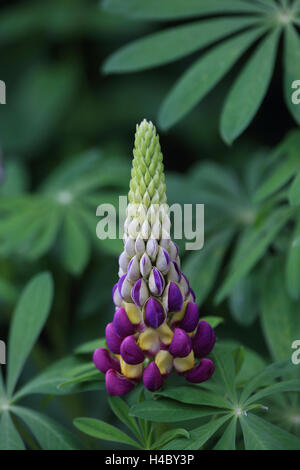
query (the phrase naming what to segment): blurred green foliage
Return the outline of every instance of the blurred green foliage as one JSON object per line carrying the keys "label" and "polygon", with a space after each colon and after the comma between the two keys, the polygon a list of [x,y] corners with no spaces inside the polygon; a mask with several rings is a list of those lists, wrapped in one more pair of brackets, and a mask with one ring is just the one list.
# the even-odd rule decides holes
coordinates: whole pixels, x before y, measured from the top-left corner
{"label": "blurred green foliage", "polygon": [[[61,448],[77,446],[69,433],[75,433],[89,448],[116,448],[116,444],[101,441],[109,431],[121,450],[134,438],[142,448],[181,448],[188,443],[197,448],[296,448],[300,440],[299,366],[285,372],[279,364],[290,362],[292,341],[300,339],[300,154],[299,107],[290,105],[289,82],[299,78],[299,1],[256,0],[202,0],[172,0],[142,2],[135,0],[69,0],[2,2],[0,20],[1,79],[7,84],[7,105],[0,105],[1,168],[5,172],[0,184],[0,336],[13,350],[18,342],[22,357],[9,353],[5,382],[15,401],[12,416],[1,411],[0,428],[10,430],[2,448]],[[180,381],[171,383],[157,396],[136,390],[126,400],[108,400],[101,375],[90,362],[93,349],[102,344],[104,328],[114,312],[110,291],[118,276],[117,257],[121,249],[121,240],[99,240],[96,236],[96,207],[103,202],[117,204],[119,195],[127,194],[135,125],[145,117],[159,123],[169,203],[205,203],[205,245],[202,251],[184,254],[184,243],[180,243],[184,269],[195,291],[203,316],[223,318],[216,331],[227,365],[220,360],[214,381],[179,396]],[[35,296],[11,314],[26,284],[46,278],[34,276],[45,270],[51,272],[54,284],[51,312],[35,305]],[[273,13],[293,6],[293,26],[289,23],[281,37],[258,38],[274,25],[270,19]],[[245,54],[235,65],[230,53],[236,42]],[[248,422],[243,414],[238,426],[237,404],[252,415]],[[217,75],[222,81],[208,84],[204,74]],[[180,422],[170,423],[175,410],[182,413]],[[72,420],[78,428],[101,439],[87,438],[72,425]],[[216,402],[231,392],[230,405]],[[248,409],[252,392],[259,406]],[[190,394],[196,389],[198,401],[191,405]],[[0,376],[0,402],[6,393]],[[46,288],[40,285],[42,300],[46,302]],[[218,415],[215,406],[225,413],[211,421],[212,415]],[[203,415],[205,407],[212,407],[212,414]],[[84,416],[100,421],[86,423]],[[35,314],[34,328],[28,319]],[[284,75],[284,98],[282,94],[282,71]],[[263,82],[256,88],[258,75]],[[235,141],[229,148],[224,142]],[[17,392],[12,392],[18,378]]]}

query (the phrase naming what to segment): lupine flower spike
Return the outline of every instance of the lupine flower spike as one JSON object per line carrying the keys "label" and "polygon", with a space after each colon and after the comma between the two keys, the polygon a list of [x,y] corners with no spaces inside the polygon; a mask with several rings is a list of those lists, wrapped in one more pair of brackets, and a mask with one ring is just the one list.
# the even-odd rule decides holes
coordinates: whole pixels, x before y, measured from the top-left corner
{"label": "lupine flower spike", "polygon": [[185,275],[181,272],[179,255],[177,246],[170,238],[170,223],[167,204],[165,180],[159,138],[153,124],[145,120],[136,128],[134,155],[130,183],[129,202],[125,224],[124,249],[119,258],[119,280],[113,288],[112,294],[115,310],[112,322],[108,324],[105,331],[107,348],[99,348],[94,353],[93,359],[97,368],[105,374],[106,387],[109,395],[122,395],[128,393],[136,384],[142,380],[146,388],[152,392],[159,389],[173,369],[193,383],[198,383],[208,380],[214,372],[214,363],[206,357],[213,348],[215,341],[215,332],[207,322],[199,320],[199,313],[194,294]]}

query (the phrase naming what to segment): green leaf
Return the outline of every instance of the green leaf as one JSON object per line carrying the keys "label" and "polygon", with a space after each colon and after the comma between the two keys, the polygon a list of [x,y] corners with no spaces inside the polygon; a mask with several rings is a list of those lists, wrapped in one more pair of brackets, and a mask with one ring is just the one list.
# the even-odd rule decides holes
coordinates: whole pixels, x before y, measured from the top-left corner
{"label": "green leaf", "polygon": [[79,375],[75,377],[65,381],[64,382],[59,384],[59,388],[62,388],[67,386],[84,382],[87,382],[97,380],[104,382],[104,378],[103,374],[100,373],[99,370],[94,367],[95,370],[82,374]]}
{"label": "green leaf", "polygon": [[76,450],[82,447],[77,439],[65,428],[46,416],[29,409],[17,406],[13,406],[12,410],[18,417],[22,419],[31,431],[43,450]]}
{"label": "green leaf", "polygon": [[243,405],[246,400],[251,394],[253,392],[260,387],[265,386],[271,383],[276,379],[284,376],[293,370],[295,366],[292,363],[290,359],[289,360],[277,362],[267,367],[263,370],[255,374],[246,384],[241,394],[240,399],[240,403]]}
{"label": "green leaf", "polygon": [[245,349],[243,346],[239,346],[239,347],[233,350],[233,354],[235,365],[235,374],[238,375],[241,370],[245,360]]}
{"label": "green leaf", "polygon": [[41,373],[22,387],[14,396],[14,402],[29,394],[38,394],[61,395],[70,393],[70,388],[58,388],[59,385],[68,379],[68,375],[69,371],[82,364],[77,358],[70,356],[56,362],[52,364]]}
{"label": "green leaf", "polygon": [[48,211],[45,218],[46,219],[41,231],[35,239],[30,248],[28,255],[30,259],[38,259],[43,255],[51,248],[54,243],[58,233],[59,228],[61,221],[61,212],[54,207]]}
{"label": "green leaf", "polygon": [[195,429],[190,432],[190,439],[177,439],[164,446],[163,450],[198,450],[207,442],[209,438],[213,436],[217,431],[232,415],[227,415],[214,420],[213,420],[206,424]]}
{"label": "green leaf", "polygon": [[235,365],[234,360],[233,351],[219,344],[216,344],[213,350],[213,355],[216,368],[216,372],[220,375],[230,399],[231,399],[232,403],[235,403],[237,399],[235,384]]}
{"label": "green leaf", "polygon": [[238,418],[234,417],[233,418],[227,426],[221,437],[217,443],[214,448],[214,450],[235,450],[236,448],[236,435],[237,419]]}
{"label": "green leaf", "polygon": [[248,414],[248,416],[241,416],[240,421],[244,437],[245,445],[246,450],[300,450],[300,441],[297,437],[262,419],[252,414]]}
{"label": "green leaf", "polygon": [[249,326],[253,324],[257,316],[259,309],[259,291],[257,282],[258,278],[250,275],[245,278],[241,279],[237,284],[235,289],[230,294],[229,302],[231,313],[234,319],[240,324],[244,326]]}
{"label": "green leaf", "polygon": [[295,300],[299,299],[300,295],[300,246],[294,242],[300,235],[300,220],[299,220],[295,229],[292,236],[292,239],[288,248],[288,253],[287,253],[285,269],[286,284],[289,295]]}
{"label": "green leaf", "polygon": [[66,269],[72,273],[77,275],[81,273],[85,267],[89,259],[90,251],[89,241],[87,236],[81,225],[79,220],[73,211],[66,214],[66,215],[63,233],[63,239],[62,243],[63,247],[62,256],[63,263]]}
{"label": "green leaf", "polygon": [[233,65],[238,59],[262,33],[264,29],[258,28],[238,35],[217,46],[208,52],[194,63],[183,75],[171,90],[164,101],[159,114],[159,122],[162,128],[169,128],[184,116],[211,90]]}
{"label": "green leaf", "polygon": [[126,402],[119,397],[117,396],[111,397],[111,396],[108,398],[110,406],[115,415],[126,425],[130,428],[139,439],[140,437],[140,431],[138,425],[136,421],[129,413],[130,413],[130,409]]}
{"label": "green leaf", "polygon": [[100,420],[89,418],[76,418],[74,421],[74,425],[81,431],[91,436],[99,439],[127,444],[134,447],[141,448],[139,444],[124,433],[115,427]]}
{"label": "green leaf", "polygon": [[245,66],[235,82],[228,95],[225,103],[221,118],[221,135],[226,143],[231,144],[248,126],[257,112],[263,100],[268,88],[273,73],[280,30],[278,29],[264,39],[248,62]]}
{"label": "green leaf", "polygon": [[289,359],[291,355],[291,345],[294,340],[300,338],[300,304],[292,301],[286,292],[284,278],[282,271],[282,261],[279,257],[270,265],[264,279],[262,299],[262,326],[264,335],[272,355],[275,360],[280,360]]}
{"label": "green leaf", "polygon": [[88,342],[84,343],[80,345],[74,350],[75,354],[81,355],[82,354],[89,354],[94,352],[95,350],[96,349],[105,347],[105,338],[101,338],[101,339],[92,340]]}
{"label": "green leaf", "polygon": [[221,18],[216,19],[211,19],[190,24],[177,26],[164,31],[158,32],[141,39],[135,41],[123,47],[108,58],[104,65],[104,71],[107,73],[121,73],[141,70],[168,63],[209,45],[222,38],[246,27],[256,24],[258,20],[255,18]]}
{"label": "green leaf", "polygon": [[252,5],[248,3],[237,0],[228,0],[225,2],[222,0],[197,0],[185,0],[184,4],[181,0],[164,0],[163,3],[159,0],[151,0],[151,2],[144,2],[141,4],[140,0],[126,0],[126,3],[122,0],[104,0],[102,3],[103,8],[111,12],[125,15],[132,18],[149,19],[156,19],[171,20],[177,18],[186,18],[194,16],[198,16],[223,13],[240,12],[255,13],[265,11],[265,6],[258,3]]}
{"label": "green leaf", "polygon": [[157,394],[155,395],[167,397],[180,402],[188,404],[197,405],[210,406],[225,409],[232,409],[232,405],[223,397],[213,393],[201,390],[200,388],[191,386],[177,386],[175,387],[166,387],[163,391],[155,393]]}
{"label": "green leaf", "polygon": [[9,397],[12,393],[24,364],[44,325],[49,314],[53,295],[53,282],[49,273],[42,273],[33,278],[26,287],[23,292],[15,310],[10,330],[8,345],[8,361],[7,384],[7,390]]}
{"label": "green leaf", "polygon": [[300,168],[300,160],[298,151],[300,144],[300,132],[298,131],[291,131],[281,144],[277,147],[270,157],[271,161],[278,157],[279,162],[268,178],[264,180],[263,184],[260,186],[255,195],[254,201],[258,202],[270,196],[288,182],[291,177],[295,175]]}
{"label": "green leaf", "polygon": [[178,403],[176,401],[165,399],[161,399],[156,401],[152,400],[146,400],[141,403],[132,406],[130,410],[131,415],[141,418],[156,422],[175,422],[186,421],[221,413],[223,412],[212,408],[199,407]]}
{"label": "green leaf", "polygon": [[189,440],[190,434],[188,431],[184,429],[178,428],[179,429],[174,429],[167,431],[160,436],[154,443],[151,447],[151,449],[160,449],[167,444],[173,440],[180,437],[183,437]]}
{"label": "green leaf", "polygon": [[285,70],[284,83],[285,101],[288,108],[297,123],[300,124],[300,107],[292,102],[292,95],[295,90],[292,87],[293,82],[300,78],[300,38],[298,33],[296,29],[290,24],[285,28],[284,45],[284,66]]}
{"label": "green leaf", "polygon": [[201,320],[207,321],[212,327],[213,328],[215,328],[224,322],[224,319],[222,317],[210,316],[203,316],[205,317],[201,317]]}
{"label": "green leaf", "polygon": [[197,303],[201,305],[210,291],[216,278],[222,262],[224,255],[233,236],[233,231],[230,229],[216,235],[209,240],[200,251],[194,251],[192,255],[190,255],[184,263],[183,268],[184,273],[186,274],[192,287],[195,292],[197,300]]}
{"label": "green leaf", "polygon": [[289,201],[292,206],[299,206],[300,204],[300,173],[298,173],[293,182],[290,188],[289,193]]}
{"label": "green leaf", "polygon": [[300,391],[300,381],[298,380],[287,380],[289,381],[285,381],[274,384],[270,386],[266,387],[253,395],[247,400],[246,401],[243,406],[247,406],[250,404],[276,393],[289,392],[296,392]]}
{"label": "green leaf", "polygon": [[2,411],[0,414],[0,450],[25,450],[24,444],[11,419],[10,415],[8,411]]}
{"label": "green leaf", "polygon": [[219,303],[236,287],[238,282],[256,265],[263,255],[268,247],[272,242],[282,228],[292,216],[293,212],[289,208],[283,207],[272,212],[258,227],[252,227],[243,235],[242,244],[238,247],[238,251],[235,257],[234,262],[229,274],[226,278],[216,296],[216,302]]}

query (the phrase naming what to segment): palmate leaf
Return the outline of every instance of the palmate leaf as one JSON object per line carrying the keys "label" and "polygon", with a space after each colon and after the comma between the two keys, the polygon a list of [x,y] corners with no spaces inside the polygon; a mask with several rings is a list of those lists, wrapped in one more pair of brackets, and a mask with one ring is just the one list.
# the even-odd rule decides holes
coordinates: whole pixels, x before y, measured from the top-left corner
{"label": "palmate leaf", "polygon": [[[105,10],[132,18],[151,20],[170,20],[214,16],[194,23],[176,26],[135,41],[121,49],[108,58],[104,66],[105,72],[114,73],[143,70],[154,66],[166,64],[221,39],[221,43],[213,47],[195,62],[182,76],[168,94],[160,109],[159,121],[162,128],[167,129],[184,117],[223,77],[243,54],[259,36],[254,37],[246,43],[247,34],[250,30],[227,39],[227,28],[231,21],[234,26],[230,34],[237,33],[250,26],[262,28],[261,32],[274,29],[277,31],[261,42],[245,66],[227,97],[221,120],[221,134],[226,143],[231,143],[248,127],[258,110],[269,87],[276,57],[279,32],[285,28],[284,67],[285,97],[288,108],[299,124],[299,107],[291,103],[291,80],[295,80],[299,69],[299,35],[293,25],[299,24],[297,4],[264,0],[253,1],[233,0],[187,0],[183,2],[179,0],[154,0],[142,3],[138,0],[105,0],[102,4]],[[210,24],[211,28],[205,33]]]}
{"label": "palmate leaf", "polygon": [[228,415],[215,419],[204,425],[194,429],[190,433],[190,439],[176,439],[164,446],[163,450],[197,450],[201,448],[218,430],[224,423],[232,416],[228,414]]}
{"label": "palmate leaf", "polygon": [[0,450],[25,450],[25,446],[11,419],[10,415],[8,411],[2,411],[0,415]]}
{"label": "palmate leaf", "polygon": [[285,41],[284,48],[285,46],[284,66],[285,70],[284,85],[285,98],[286,104],[297,123],[300,124],[300,106],[293,103],[292,100],[292,94],[294,90],[292,89],[292,85],[295,80],[299,79],[300,75],[300,38],[298,33],[296,29],[290,24],[285,31]]}
{"label": "palmate leaf", "polygon": [[252,414],[248,414],[248,416],[241,416],[240,421],[244,437],[245,445],[245,450],[300,450],[300,439],[276,426],[275,426],[260,418]]}
{"label": "palmate leaf", "polygon": [[111,425],[100,420],[95,419],[91,418],[76,418],[74,421],[74,425],[81,431],[93,437],[104,440],[112,441],[133,446],[131,447],[141,448],[140,444],[129,436],[115,427]]}
{"label": "palmate leaf", "polygon": [[191,24],[178,26],[161,32],[155,33],[136,41],[124,47],[111,56],[105,63],[103,67],[104,72],[109,73],[118,73],[142,70],[159,65],[168,63],[209,45],[216,41],[245,28],[256,24],[258,20],[251,18],[229,18],[222,19],[218,18],[201,21]]}
{"label": "palmate leaf", "polygon": [[264,335],[272,355],[275,360],[280,360],[289,359],[291,355],[291,345],[294,340],[300,338],[300,306],[299,302],[294,302],[288,295],[284,287],[285,286],[284,277],[281,269],[282,265],[282,258],[276,258],[270,265],[266,273],[263,287],[262,302],[262,324]]}
{"label": "palmate leaf", "polygon": [[286,285],[289,294],[294,300],[298,300],[300,297],[300,246],[293,241],[300,237],[300,220],[298,220],[297,224],[291,238],[286,259],[285,270]]}
{"label": "palmate leaf", "polygon": [[151,445],[151,449],[158,449],[162,448],[170,442],[177,438],[184,438],[188,439],[190,438],[190,434],[187,430],[179,428],[175,429],[173,429],[165,432]]}
{"label": "palmate leaf", "polygon": [[236,448],[236,435],[237,423],[237,419],[238,418],[234,417],[227,426],[221,437],[217,443],[214,448],[214,450],[235,450]]}
{"label": "palmate leaf", "polygon": [[90,246],[89,241],[75,211],[70,211],[65,215],[62,238],[62,261],[66,269],[73,274],[80,274],[85,267],[89,259],[90,253]]}
{"label": "palmate leaf", "polygon": [[53,294],[53,282],[49,273],[42,273],[33,278],[30,283],[26,286],[15,310],[10,330],[8,345],[9,345],[8,355],[7,392],[10,397],[14,389],[20,373],[25,362],[43,327],[47,319],[51,306]]}
{"label": "palmate leaf", "polygon": [[138,438],[138,440],[141,436],[140,430],[138,426],[137,422],[130,414],[130,409],[126,402],[119,397],[118,396],[112,397],[110,395],[109,400],[109,404],[116,417],[120,419]]}
{"label": "palmate leaf", "polygon": [[75,450],[81,448],[80,442],[65,428],[48,417],[37,412],[29,409],[17,406],[13,406],[12,409],[13,413],[23,421],[24,421],[35,437],[43,450]]}
{"label": "palmate leaf", "polygon": [[237,247],[233,263],[229,273],[222,285],[217,294],[216,301],[220,302],[236,287],[238,282],[256,265],[276,236],[283,227],[292,216],[293,212],[290,208],[282,207],[271,213],[261,225],[260,227],[253,226],[244,233],[240,243]]}
{"label": "palmate leaf", "polygon": [[258,109],[267,91],[273,72],[278,43],[280,30],[279,28],[266,37],[261,43],[238,77],[228,95],[225,103],[221,118],[221,134],[226,142],[230,144],[243,132],[252,120]]}
{"label": "palmate leaf", "polygon": [[159,120],[160,126],[166,129],[170,127],[178,121],[192,109],[221,79],[229,70],[239,58],[264,31],[261,27],[256,29],[247,31],[231,39],[229,39],[209,51],[202,57],[195,62],[183,75],[171,90],[164,101],[159,113]]}
{"label": "palmate leaf", "polygon": [[111,12],[125,15],[134,18],[149,19],[170,20],[178,18],[186,18],[196,16],[209,15],[219,13],[229,13],[233,12],[242,13],[258,13],[265,10],[270,5],[259,2],[252,4],[238,0],[227,0],[226,2],[222,0],[201,0],[201,3],[197,0],[186,0],[184,3],[180,0],[166,0],[162,3],[158,0],[153,0],[150,2],[143,2],[143,4],[138,0],[126,0],[126,2],[119,0],[104,0],[102,3],[103,8]]}

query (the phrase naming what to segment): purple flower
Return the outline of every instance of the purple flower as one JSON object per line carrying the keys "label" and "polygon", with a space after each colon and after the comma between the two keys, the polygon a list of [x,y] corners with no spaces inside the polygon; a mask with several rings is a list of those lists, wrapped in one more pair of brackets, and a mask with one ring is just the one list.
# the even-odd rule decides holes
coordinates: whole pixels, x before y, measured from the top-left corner
{"label": "purple flower", "polygon": [[183,306],[183,299],[181,291],[177,284],[173,282],[169,282],[165,290],[164,295],[164,306],[168,313],[169,312],[176,312],[181,310]]}
{"label": "purple flower", "polygon": [[183,330],[179,328],[175,328],[173,338],[169,347],[169,351],[174,357],[178,357],[182,358],[188,356],[190,353],[192,349],[192,343],[191,339],[187,333]]}
{"label": "purple flower", "polygon": [[143,381],[144,385],[149,391],[154,392],[158,390],[162,386],[163,382],[163,377],[160,372],[158,366],[154,363],[156,362],[151,362],[144,370],[143,377]]}
{"label": "purple flower", "polygon": [[154,267],[151,272],[149,278],[149,288],[150,292],[154,295],[159,296],[162,294],[165,284],[164,278],[163,277],[159,270],[155,267]]}
{"label": "purple flower", "polygon": [[108,393],[113,396],[119,396],[124,395],[130,392],[133,388],[135,386],[135,382],[129,379],[120,373],[113,369],[109,369],[106,373],[105,378],[106,388]]}
{"label": "purple flower", "polygon": [[102,373],[106,373],[109,369],[113,369],[119,372],[120,372],[120,364],[118,360],[112,356],[108,350],[104,348],[99,348],[94,351],[93,357],[93,361],[95,365]]}
{"label": "purple flower", "polygon": [[186,372],[185,374],[185,378],[189,381],[193,383],[200,383],[205,381],[209,379],[212,375],[214,371],[214,364],[210,359],[204,358],[192,369]]}
{"label": "purple flower", "polygon": [[215,343],[216,337],[214,329],[210,325],[209,323],[203,320],[199,322],[197,330],[193,338],[193,348],[195,357],[199,358],[208,355],[213,348]]}
{"label": "purple flower", "polygon": [[193,302],[189,302],[186,307],[185,314],[183,319],[177,326],[183,329],[188,332],[191,332],[195,330],[199,321],[199,310],[197,305]]}
{"label": "purple flower", "polygon": [[128,364],[134,365],[142,363],[144,360],[144,354],[140,347],[138,346],[133,335],[127,337],[123,340],[120,348],[120,352],[122,357],[124,361]]}
{"label": "purple flower", "polygon": [[117,333],[112,322],[106,326],[105,332],[106,342],[109,349],[112,353],[116,354],[120,354],[120,348],[123,338],[120,337]]}
{"label": "purple flower", "polygon": [[142,307],[148,298],[149,296],[149,292],[146,284],[144,280],[140,279],[135,282],[131,292],[131,297],[134,302],[137,306]]}
{"label": "purple flower", "polygon": [[164,321],[166,317],[163,306],[155,299],[156,298],[150,297],[146,304],[145,309],[145,322],[147,326],[154,328],[158,328]]}
{"label": "purple flower", "polygon": [[113,324],[116,331],[120,337],[124,338],[127,336],[131,335],[135,332],[135,328],[134,326],[129,319],[125,309],[121,307],[116,310],[116,311],[114,315]]}

